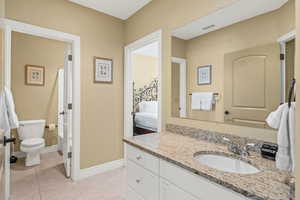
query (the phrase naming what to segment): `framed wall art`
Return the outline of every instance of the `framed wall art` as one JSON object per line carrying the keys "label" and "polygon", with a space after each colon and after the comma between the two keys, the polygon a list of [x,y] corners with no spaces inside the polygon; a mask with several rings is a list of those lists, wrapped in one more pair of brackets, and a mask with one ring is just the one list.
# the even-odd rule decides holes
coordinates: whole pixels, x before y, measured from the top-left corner
{"label": "framed wall art", "polygon": [[197,81],[198,85],[208,85],[212,83],[212,65],[208,65],[204,66],[201,66],[197,68]]}
{"label": "framed wall art", "polygon": [[94,82],[97,83],[112,83],[113,81],[113,60],[111,59],[106,58],[94,57]]}
{"label": "framed wall art", "polygon": [[27,85],[44,86],[45,84],[45,67],[43,66],[30,65],[26,65],[25,68],[25,84]]}

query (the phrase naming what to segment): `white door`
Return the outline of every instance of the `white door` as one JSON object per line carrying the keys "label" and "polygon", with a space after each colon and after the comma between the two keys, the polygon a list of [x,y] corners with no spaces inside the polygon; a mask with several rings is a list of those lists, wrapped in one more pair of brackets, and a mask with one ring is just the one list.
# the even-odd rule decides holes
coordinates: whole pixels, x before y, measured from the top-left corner
{"label": "white door", "polygon": [[58,142],[59,150],[62,151],[63,151],[63,146],[64,130],[64,109],[64,90],[65,84],[64,79],[65,81],[64,74],[64,69],[59,69],[58,72]]}
{"label": "white door", "polygon": [[280,56],[279,58],[280,51],[278,42],[231,53],[225,55],[225,89],[224,96],[225,122],[242,125],[246,125],[256,127],[267,127],[265,120],[269,113],[277,108],[280,104],[281,95],[280,88]]}
{"label": "white door", "polygon": [[72,144],[72,78],[71,80],[72,74],[72,56],[71,45],[69,45],[67,49],[65,57],[64,78],[64,109],[63,122],[64,120],[63,127],[63,156],[66,175],[69,178],[71,174],[71,170]]}
{"label": "white door", "polygon": [[[11,155],[10,149],[11,145],[10,144],[13,140],[10,139],[11,135],[10,131],[0,131],[0,200],[9,200],[10,198],[11,185],[10,180],[10,153]],[[4,68],[4,58],[9,52],[4,52],[5,46],[7,47],[5,48],[10,48],[9,39],[11,32],[3,27],[0,27],[0,75],[1,73],[0,82],[0,91],[2,91],[4,85],[8,83],[7,80],[1,79],[5,76],[3,74],[5,73]],[[1,117],[0,115],[0,121],[4,120],[2,115]],[[2,103],[1,101],[0,104]]]}

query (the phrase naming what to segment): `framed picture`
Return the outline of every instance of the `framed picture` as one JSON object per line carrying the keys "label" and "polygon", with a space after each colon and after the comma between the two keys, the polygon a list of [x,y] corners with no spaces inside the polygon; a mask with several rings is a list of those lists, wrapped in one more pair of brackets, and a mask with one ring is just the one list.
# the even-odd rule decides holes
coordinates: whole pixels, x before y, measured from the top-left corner
{"label": "framed picture", "polygon": [[207,65],[205,66],[201,66],[197,68],[197,81],[198,85],[206,85],[211,84],[212,80],[211,81],[212,77],[212,65]]}
{"label": "framed picture", "polygon": [[94,57],[94,82],[97,83],[112,83],[113,81],[113,60],[111,59],[96,57]]}
{"label": "framed picture", "polygon": [[25,84],[27,85],[44,86],[45,84],[45,67],[43,66],[30,65],[26,65],[25,68]]}

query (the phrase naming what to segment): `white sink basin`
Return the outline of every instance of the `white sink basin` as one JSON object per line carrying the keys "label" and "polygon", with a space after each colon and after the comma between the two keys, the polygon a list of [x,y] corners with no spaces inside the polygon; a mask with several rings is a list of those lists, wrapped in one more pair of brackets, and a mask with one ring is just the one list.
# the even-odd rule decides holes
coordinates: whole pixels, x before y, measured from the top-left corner
{"label": "white sink basin", "polygon": [[194,157],[194,158],[202,164],[206,165],[212,168],[227,172],[245,174],[251,174],[258,173],[260,170],[248,163],[237,159],[221,155],[209,154],[199,154]]}

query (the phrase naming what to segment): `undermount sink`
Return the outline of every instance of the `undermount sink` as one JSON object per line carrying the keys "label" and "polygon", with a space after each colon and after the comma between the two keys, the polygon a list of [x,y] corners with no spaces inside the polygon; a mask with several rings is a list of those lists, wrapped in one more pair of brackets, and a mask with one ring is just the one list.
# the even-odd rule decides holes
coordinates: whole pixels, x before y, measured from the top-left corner
{"label": "undermount sink", "polygon": [[203,164],[215,169],[227,172],[245,174],[252,174],[260,172],[261,171],[252,165],[244,161],[223,155],[209,154],[198,154],[194,156],[195,159],[202,164]]}

